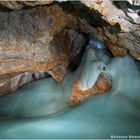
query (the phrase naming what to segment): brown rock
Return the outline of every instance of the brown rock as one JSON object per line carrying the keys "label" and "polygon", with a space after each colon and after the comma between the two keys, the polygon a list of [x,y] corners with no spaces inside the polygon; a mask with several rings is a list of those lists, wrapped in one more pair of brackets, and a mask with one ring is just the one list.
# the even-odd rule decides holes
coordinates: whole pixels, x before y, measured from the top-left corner
{"label": "brown rock", "polygon": [[[88,0],[88,1],[83,0],[82,3],[83,3],[89,7],[90,9],[98,11],[102,16],[102,18],[110,24],[113,25],[117,24],[116,23],[120,25],[122,31],[125,32],[136,31],[140,31],[140,25],[139,27],[140,21],[140,19],[138,14],[138,10],[136,11],[132,9],[131,8],[131,12],[129,12],[126,8],[124,3],[125,3],[125,1],[123,2],[118,2],[118,5],[121,7],[119,8],[114,4],[112,0],[96,0],[92,1]],[[133,11],[133,16],[132,14]],[[131,2],[130,4],[132,4]]]}
{"label": "brown rock", "polygon": [[72,95],[69,103],[71,106],[79,104],[79,103],[87,97],[88,97],[95,94],[108,92],[110,90],[112,82],[111,84],[111,80],[110,77],[109,77],[106,75],[102,73],[101,73],[98,78],[96,82],[93,86],[93,87],[90,88],[86,90],[82,90],[81,88],[82,88],[80,85],[80,81],[78,80],[75,81],[73,87],[72,91]]}
{"label": "brown rock", "polygon": [[140,32],[139,31],[135,32],[123,33],[119,33],[113,34],[109,33],[106,29],[98,28],[97,31],[98,35],[103,39],[108,47],[111,51],[114,56],[124,56],[128,54],[132,55],[135,59],[139,60],[140,56],[140,40],[139,36]]}
{"label": "brown rock", "polygon": [[[0,25],[1,30],[0,33],[0,75],[4,75],[12,73],[17,73],[31,71],[39,71],[41,70],[46,71],[54,77],[57,81],[61,81],[68,70],[69,63],[73,56],[72,51],[77,48],[82,48],[85,44],[85,40],[84,36],[73,29],[80,29],[77,21],[75,17],[68,15],[64,12],[62,10],[59,6],[55,5],[48,7],[38,7],[26,10],[14,11],[9,13],[5,12],[0,12],[0,18],[1,16]],[[66,29],[68,25],[72,29]]]}
{"label": "brown rock", "polygon": [[0,5],[1,4],[6,7],[10,9],[18,10],[24,7],[25,6],[33,6],[31,7],[38,5],[44,5],[49,4],[53,1],[52,0],[48,0],[34,1],[21,1],[17,0],[19,1],[0,1]]}
{"label": "brown rock", "polygon": [[35,71],[33,72],[17,73],[8,74],[1,76],[0,83],[0,96],[5,95],[9,93],[11,93],[15,91],[20,87],[25,84],[29,82],[43,78],[44,78],[49,75],[44,71]]}

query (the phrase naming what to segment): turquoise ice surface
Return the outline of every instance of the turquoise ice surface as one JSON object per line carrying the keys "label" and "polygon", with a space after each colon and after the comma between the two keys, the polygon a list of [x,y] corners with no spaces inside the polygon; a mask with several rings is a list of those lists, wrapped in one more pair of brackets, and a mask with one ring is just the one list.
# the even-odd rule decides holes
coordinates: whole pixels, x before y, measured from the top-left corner
{"label": "turquoise ice surface", "polygon": [[[124,136],[133,135],[137,136],[140,135],[140,70],[139,66],[133,58],[129,56],[121,57],[114,57],[109,59],[105,56],[103,56],[96,61],[92,56],[92,48],[85,57],[80,66],[78,70],[73,73],[68,74],[62,83],[57,83],[51,78],[44,79],[30,83],[26,85],[13,94],[10,94],[6,96],[0,97],[0,116],[2,117],[0,120],[0,138],[110,138],[111,135],[118,135]],[[112,76],[112,87],[110,92],[102,94],[95,95],[87,99],[78,106],[74,107],[69,107],[67,103],[69,97],[71,93],[72,84],[75,78],[76,79],[78,74],[80,74],[80,79],[84,88],[86,88],[95,82],[97,75],[103,71]],[[12,116],[25,117],[23,118],[7,118],[3,116]],[[102,69],[102,66],[105,66],[105,70]],[[93,59],[91,62],[91,57]]]}

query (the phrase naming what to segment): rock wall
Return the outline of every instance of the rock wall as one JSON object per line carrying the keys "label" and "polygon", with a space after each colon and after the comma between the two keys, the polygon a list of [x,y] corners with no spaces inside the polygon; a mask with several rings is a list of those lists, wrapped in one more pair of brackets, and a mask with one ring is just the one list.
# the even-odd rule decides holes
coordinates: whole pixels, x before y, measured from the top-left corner
{"label": "rock wall", "polygon": [[1,75],[16,72],[16,73],[21,72],[40,70],[48,71],[49,75],[50,74],[58,81],[62,80],[68,69],[70,62],[76,54],[80,53],[81,48],[85,45],[86,41],[84,37],[81,32],[75,31],[78,30],[78,22],[76,18],[63,12],[61,8],[55,5],[48,7],[39,7],[35,8],[9,12],[0,12],[1,19],[0,24],[1,31],[0,32],[0,64],[1,62],[0,71]]}

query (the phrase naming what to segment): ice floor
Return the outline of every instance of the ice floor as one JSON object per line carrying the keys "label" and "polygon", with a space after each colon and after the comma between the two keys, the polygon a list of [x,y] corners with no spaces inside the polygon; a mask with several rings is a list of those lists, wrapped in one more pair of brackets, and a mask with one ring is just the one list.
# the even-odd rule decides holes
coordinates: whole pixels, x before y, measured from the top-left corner
{"label": "ice floor", "polygon": [[[80,73],[79,69],[73,73],[71,73],[60,83],[55,82],[52,78],[39,80],[28,84],[19,89],[18,91],[13,94],[1,97],[0,98],[0,138],[108,138],[112,135],[126,136],[133,135],[137,136],[140,135],[140,68],[138,63],[134,59],[129,56],[123,57],[116,57],[110,58],[110,60],[104,61],[104,59],[96,61],[83,61],[80,67],[84,73],[85,77],[81,73],[81,80],[86,79],[85,81],[91,80],[93,82],[95,81],[93,80],[102,70],[101,66],[106,65],[105,71],[112,76],[112,88],[109,93],[95,95],[87,99],[78,106],[76,107],[69,107],[67,102],[71,93],[71,89],[73,81],[77,78],[77,74]],[[19,118],[7,118],[3,116],[15,116]],[[86,86],[86,82],[83,81],[83,86]],[[91,83],[90,81],[88,86],[88,87]]]}

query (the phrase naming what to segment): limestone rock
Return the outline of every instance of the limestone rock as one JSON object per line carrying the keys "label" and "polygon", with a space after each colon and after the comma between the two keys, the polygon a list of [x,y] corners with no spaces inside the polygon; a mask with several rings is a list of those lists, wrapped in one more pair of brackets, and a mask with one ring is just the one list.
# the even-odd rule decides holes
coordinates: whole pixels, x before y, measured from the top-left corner
{"label": "limestone rock", "polygon": [[[139,2],[130,0],[128,1],[114,1],[108,0],[110,1],[102,0],[96,0],[92,1],[88,0],[90,1],[81,1],[83,4],[73,1],[71,5],[67,5],[69,4],[68,2],[66,7],[64,4],[64,10],[68,11],[69,13],[73,14],[78,17],[80,17],[86,19],[89,24],[95,28],[94,36],[99,36],[99,39],[103,40],[106,44],[106,46],[110,49],[114,56],[123,56],[127,54],[131,55],[138,60],[139,60],[140,56],[140,39],[139,41],[140,35],[140,29],[139,31],[140,23],[140,12],[139,8],[140,6]],[[66,9],[70,6],[69,10]]]}
{"label": "limestone rock", "polygon": [[8,74],[1,76],[0,83],[0,96],[10,93],[14,92],[15,91],[20,87],[25,84],[32,81],[47,77],[49,75],[44,71],[36,71],[34,72],[30,72],[20,73],[16,73]]}
{"label": "limestone rock", "polygon": [[79,104],[79,103],[85,99],[85,98],[95,94],[110,92],[108,91],[111,89],[111,85],[112,83],[110,78],[106,75],[102,73],[101,73],[98,78],[95,84],[90,88],[86,90],[82,90],[81,88],[80,81],[78,80],[75,81],[74,84],[72,91],[72,94],[70,102],[69,102],[71,106]]}
{"label": "limestone rock", "polygon": [[0,4],[1,4],[6,7],[10,9],[18,10],[24,7],[25,6],[33,6],[31,7],[38,5],[44,5],[49,4],[53,1],[52,0],[48,0],[36,1],[21,1],[17,0],[19,1],[1,1]]}
{"label": "limestone rock", "polygon": [[140,32],[138,31],[132,32],[120,33],[112,34],[110,33],[105,29],[98,28],[97,30],[98,34],[100,37],[101,38],[106,42],[106,44],[109,48],[114,56],[124,56],[128,54],[132,55],[135,59],[140,60]]}
{"label": "limestone rock", "polygon": [[[131,7],[127,1],[118,1],[118,2],[111,0],[93,0],[95,1],[87,0],[88,1],[83,0],[82,2],[89,7],[94,10],[97,10],[102,16],[102,18],[112,25],[119,24],[120,27],[123,32],[138,31],[140,31],[140,23],[139,10],[135,10],[131,8],[127,8],[127,4],[128,5]],[[136,3],[136,1],[134,4],[140,6],[140,3]],[[132,4],[131,0],[129,0],[131,3]],[[114,4],[118,3],[117,4],[117,5]]]}
{"label": "limestone rock", "polygon": [[[140,2],[137,0],[116,1],[112,0],[107,0],[109,1],[103,0],[81,0],[78,2],[84,3],[86,6],[95,11],[98,11],[102,16],[102,18],[112,25],[116,24],[116,23],[120,25],[122,31],[127,32],[131,31],[135,31],[140,30],[140,25],[139,27],[140,22],[140,18],[139,16],[140,10],[139,12],[138,8],[135,9],[135,7],[138,7],[140,6]],[[4,1],[0,2],[0,4],[8,8],[16,10],[27,6],[31,6],[31,7],[39,5],[44,5],[49,4],[53,2],[52,0],[46,0],[42,1]],[[66,0],[61,0],[61,2],[64,2],[68,0]]]}
{"label": "limestone rock", "polygon": [[[77,21],[75,17],[68,15],[64,12],[62,10],[59,6],[55,5],[49,7],[38,7],[30,9],[20,10],[15,12],[15,11],[7,13],[8,12],[0,12],[0,59],[0,75],[3,75],[13,73],[17,73],[29,71],[38,71],[42,70],[46,71],[54,77],[58,81],[62,80],[64,76],[67,72],[70,61],[77,52],[77,55],[85,44],[85,39],[82,33],[78,33],[74,28],[80,28]],[[66,29],[71,28],[72,29]]]}

